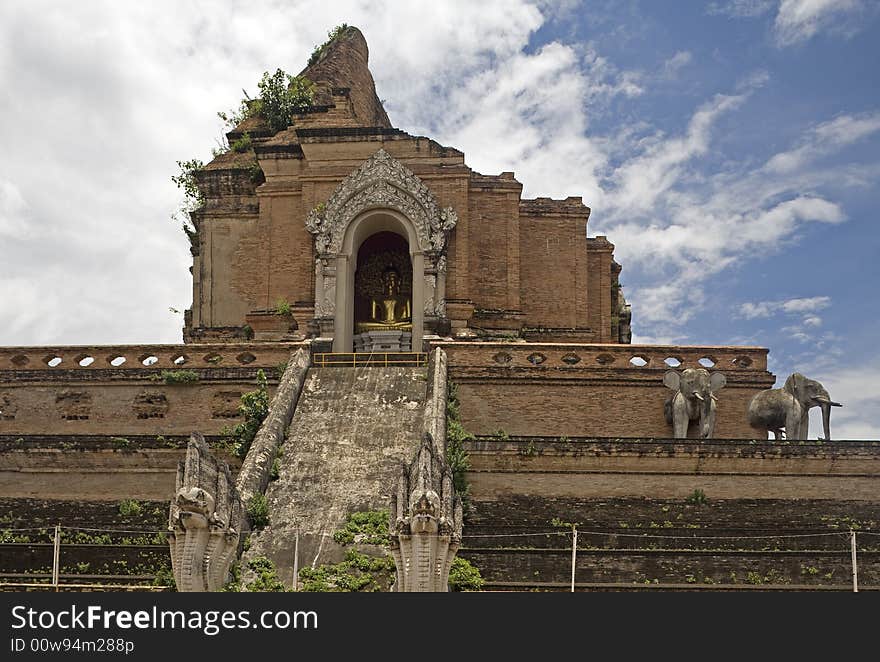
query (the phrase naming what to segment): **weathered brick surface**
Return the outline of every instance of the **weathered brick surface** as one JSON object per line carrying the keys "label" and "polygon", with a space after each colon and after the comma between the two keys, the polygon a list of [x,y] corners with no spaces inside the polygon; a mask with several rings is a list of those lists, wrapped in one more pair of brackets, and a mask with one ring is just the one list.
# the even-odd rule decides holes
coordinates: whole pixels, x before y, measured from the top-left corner
{"label": "weathered brick surface", "polygon": [[850,580],[849,528],[856,529],[861,589],[880,590],[880,442],[744,442],[717,440],[613,439],[485,438],[466,443],[471,465],[468,476],[472,504],[466,522],[462,556],[478,565],[489,587],[510,590],[565,590],[571,581],[571,522],[579,527],[576,580],[582,589],[649,584],[653,586],[800,586],[802,590],[830,587],[846,591]]}
{"label": "weathered brick surface", "polygon": [[[289,343],[231,343],[223,344],[80,347],[10,347],[0,349],[0,401],[6,413],[0,416],[0,435],[64,434],[151,435],[187,435],[194,431],[215,435],[239,417],[230,415],[230,401],[255,388],[257,371],[262,369],[269,380],[277,380],[278,369],[300,345]],[[193,383],[166,384],[161,377],[162,371],[192,370],[199,379]],[[61,358],[62,362],[53,368],[46,363],[53,357]],[[126,361],[117,367],[110,363],[120,356]],[[81,366],[87,357],[94,359],[88,366]],[[174,363],[180,355],[186,359],[182,364]],[[157,361],[144,365],[148,357],[155,357]]]}
{"label": "weathered brick surface", "polygon": [[[727,378],[727,386],[718,392],[718,408],[715,436],[719,438],[752,438],[757,433],[748,425],[746,414],[748,404],[757,391],[774,386],[775,376],[766,371],[766,349],[741,347],[703,347],[514,343],[435,343],[448,353],[450,380],[459,386],[463,424],[473,434],[492,434],[499,430],[514,435],[590,436],[616,437],[671,436],[672,429],[664,419],[664,404],[671,391],[663,385],[663,375],[669,368],[663,361],[672,356],[681,361],[681,367],[700,367],[699,360],[710,356]],[[632,357],[642,357],[648,361],[642,368],[629,363]],[[691,425],[691,436],[697,436],[697,425]]]}
{"label": "weathered brick surface", "polygon": [[[611,583],[615,582],[677,584],[693,583],[708,584],[766,584],[847,585],[851,571],[849,551],[843,545],[840,551],[723,552],[627,551],[581,550],[577,555],[576,582],[591,583]],[[490,583],[498,581],[569,582],[571,577],[571,550],[502,551],[469,549],[460,551],[460,555],[476,565]],[[863,590],[872,587],[876,591],[880,585],[880,552],[863,552],[860,559],[859,574]]]}
{"label": "weathered brick surface", "polygon": [[[583,341],[615,342],[611,332],[610,268],[612,245],[604,240],[587,242],[586,233],[589,210],[579,198],[521,200],[522,186],[511,172],[483,176],[466,166],[461,151],[392,128],[377,96],[367,63],[368,47],[360,32],[351,28],[329,47],[322,60],[302,72],[317,83],[316,105],[292,117],[290,127],[275,134],[254,117],[229,134],[235,137],[247,129],[255,139],[254,153],[220,155],[199,178],[208,200],[204,209],[197,212],[200,234],[194,266],[194,303],[187,338],[209,333],[209,328],[242,326],[246,313],[271,307],[278,298],[314,304],[314,254],[312,237],[304,230],[308,212],[327,200],[346,177],[381,147],[415,173],[433,193],[441,206],[451,206],[458,214],[458,225],[449,235],[446,299],[472,302],[477,312],[471,323],[477,330],[517,332],[525,325],[544,337]],[[245,179],[254,155],[266,179],[254,192]]]}
{"label": "weathered brick surface", "polygon": [[842,442],[794,444],[736,442],[719,440],[684,442],[676,440],[590,440],[548,441],[537,439],[518,439],[503,441],[484,440],[470,443],[471,469],[469,475],[475,495],[495,498],[520,494],[548,497],[582,498],[617,497],[683,498],[700,489],[710,498],[840,499],[876,502],[880,480],[880,442]]}
{"label": "weathered brick surface", "polygon": [[327,95],[334,88],[345,87],[350,89],[350,99],[353,113],[359,126],[374,127],[391,127],[390,122],[376,93],[374,82],[368,66],[369,51],[367,43],[362,33],[356,27],[349,27],[339,35],[316,62],[303,70],[300,75],[317,84],[320,88],[316,103],[327,103],[322,96]]}
{"label": "weathered brick surface", "polygon": [[[127,436],[18,436],[0,437],[0,498],[42,498],[64,500],[114,500],[129,499],[170,500],[174,493],[177,464],[185,457],[186,437]],[[241,461],[216,446],[220,438],[211,439],[218,454],[229,463],[234,472]]]}

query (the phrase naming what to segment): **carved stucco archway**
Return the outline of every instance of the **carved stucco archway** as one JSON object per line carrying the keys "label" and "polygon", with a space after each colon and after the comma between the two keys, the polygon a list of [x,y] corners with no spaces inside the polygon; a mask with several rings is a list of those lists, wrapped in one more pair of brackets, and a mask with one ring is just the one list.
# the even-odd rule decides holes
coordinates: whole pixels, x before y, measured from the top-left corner
{"label": "carved stucco archway", "polygon": [[433,332],[445,317],[445,301],[446,251],[449,232],[455,227],[457,216],[452,207],[440,208],[433,194],[417,176],[383,149],[379,150],[356,170],[343,180],[325,204],[311,211],[306,220],[306,229],[315,236],[316,269],[315,290],[315,319],[323,337],[333,337],[333,351],[347,352],[352,350],[354,275],[357,252],[361,244],[370,235],[383,230],[395,232],[408,240],[413,269],[413,351],[421,351],[423,335]]}

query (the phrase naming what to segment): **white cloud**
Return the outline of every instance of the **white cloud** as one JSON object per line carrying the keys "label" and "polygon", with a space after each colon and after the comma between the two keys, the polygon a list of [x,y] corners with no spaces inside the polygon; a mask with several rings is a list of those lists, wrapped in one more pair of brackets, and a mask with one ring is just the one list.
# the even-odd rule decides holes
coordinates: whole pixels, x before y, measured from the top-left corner
{"label": "white cloud", "polygon": [[664,77],[671,79],[677,77],[680,70],[690,64],[693,59],[693,54],[689,51],[678,51],[673,56],[666,60],[663,64],[662,70]]}
{"label": "white cloud", "polygon": [[827,308],[831,302],[831,298],[827,296],[817,296],[817,297],[789,299],[781,303],[782,310],[787,313],[799,313],[812,312]]}
{"label": "white cloud", "polygon": [[[710,155],[715,120],[728,110],[732,111],[748,100],[748,92],[733,97],[720,95],[696,112],[685,135],[631,141],[636,152],[608,177],[601,212],[593,215],[593,229],[614,238],[619,261],[630,269],[641,267],[652,277],[673,281],[696,297],[706,279],[743,259],[773,253],[797,239],[807,223],[837,224],[846,220],[846,213],[838,203],[809,190],[828,186],[861,185],[856,177],[842,176],[843,168],[823,169],[814,163],[818,149],[800,159],[798,167],[781,172],[765,165],[755,168],[746,163],[727,162],[713,172],[706,168],[702,157]],[[640,322],[663,323],[663,327],[650,326],[652,334],[673,335],[685,325],[692,307],[688,302],[671,298],[661,305],[656,287],[636,286],[626,290]],[[821,144],[821,153],[828,156],[872,134],[873,116],[843,116],[808,130],[798,146]],[[867,182],[876,182],[877,174],[868,175],[869,169],[860,171]],[[778,163],[776,154],[767,163]]]}
{"label": "white cloud", "polygon": [[[830,428],[832,440],[841,440],[878,439],[880,435],[878,424],[880,420],[880,394],[876,387],[876,376],[880,370],[880,361],[875,360],[857,365],[844,365],[811,371],[808,376],[821,382],[833,400],[843,404],[843,408],[832,408]],[[818,409],[811,410],[810,422],[811,438],[822,436],[821,419]]]}
{"label": "white cloud", "polygon": [[754,18],[765,14],[771,11],[776,4],[775,0],[729,0],[726,2],[713,2],[708,5],[707,13],[725,15],[736,18]]}
{"label": "white cloud", "polygon": [[775,19],[774,26],[777,42],[782,46],[792,45],[809,39],[821,30],[829,28],[833,29],[841,27],[841,21],[848,19],[851,14],[863,8],[863,2],[859,0],[781,0],[778,12]]}
{"label": "white cloud", "polygon": [[796,171],[816,159],[859,141],[880,130],[880,111],[855,115],[842,115],[832,120],[818,125],[809,131],[794,149],[776,154],[765,164],[765,170],[776,173],[788,173]]}
{"label": "white cloud", "polygon": [[655,207],[657,199],[682,179],[684,165],[695,157],[705,154],[708,148],[713,124],[719,116],[738,107],[745,101],[746,95],[727,96],[718,94],[714,99],[700,107],[692,116],[684,136],[665,138],[659,135],[646,141],[642,153],[630,159],[611,175],[614,190],[606,201],[617,215],[645,212]]}
{"label": "white cloud", "polygon": [[778,313],[796,314],[811,313],[827,308],[831,303],[831,298],[827,296],[817,296],[805,298],[794,298],[786,300],[747,302],[740,305],[740,315],[747,319],[768,318]]}
{"label": "white cloud", "polygon": [[11,237],[27,234],[28,228],[26,217],[28,206],[18,189],[13,182],[0,178],[0,236],[7,235]]}
{"label": "white cloud", "polygon": [[781,47],[792,46],[808,40],[820,32],[825,32],[849,36],[859,31],[862,26],[858,21],[866,11],[873,10],[865,0],[728,0],[724,2],[711,2],[707,9],[708,14],[723,15],[738,19],[762,17],[775,11],[773,22],[773,33],[776,44]]}
{"label": "white cloud", "polygon": [[[51,323],[12,307],[3,310],[0,343],[121,341],[127,338],[178,341],[181,321],[167,313],[167,307],[186,308],[191,297],[186,239],[168,219],[181,195],[170,181],[176,159],[207,158],[212,139],[220,132],[214,111],[234,106],[243,86],[252,94],[261,73],[279,66],[296,72],[330,27],[343,21],[360,26],[371,47],[370,66],[393,123],[410,133],[427,135],[465,151],[468,165],[487,174],[514,169],[527,197],[581,195],[594,210],[590,230],[610,236],[628,273],[640,269],[660,276],[651,283],[626,289],[645,337],[684,339],[683,326],[705,300],[704,281],[738,261],[771,253],[796,240],[807,223],[840,223],[846,218],[844,208],[821,189],[831,180],[874,187],[880,172],[839,167],[832,173],[816,166],[817,160],[876,133],[880,114],[843,115],[809,129],[802,138],[757,167],[746,161],[718,161],[714,145],[720,122],[737,112],[769,78],[765,71],[750,72],[733,89],[695,104],[684,129],[664,133],[637,116],[620,118],[599,134],[590,123],[621,101],[650,93],[656,75],[618,67],[594,44],[549,43],[533,51],[526,46],[548,17],[562,17],[551,4],[514,1],[407,3],[353,1],[344,3],[284,3],[273,7],[270,19],[232,0],[210,13],[189,4],[38,4],[0,9],[0,83],[17,93],[0,97],[0,135],[7,157],[0,164],[0,231],[11,226],[16,241],[0,243],[0,286],[20,287],[22,277],[51,304],[42,313]],[[673,73],[693,60],[689,51],[678,51],[661,66]],[[74,280],[40,267],[46,263],[79,276]],[[398,30],[400,24],[429,24],[431,30]],[[80,292],[66,291],[57,281],[78,281]],[[758,3],[737,3],[736,12],[757,11]]]}

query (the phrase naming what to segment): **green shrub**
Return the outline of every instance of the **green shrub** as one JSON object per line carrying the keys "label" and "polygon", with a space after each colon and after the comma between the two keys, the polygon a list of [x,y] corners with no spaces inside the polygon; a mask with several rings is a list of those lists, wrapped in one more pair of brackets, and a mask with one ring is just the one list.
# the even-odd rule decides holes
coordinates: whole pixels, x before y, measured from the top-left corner
{"label": "green shrub", "polygon": [[253,113],[263,116],[273,131],[277,132],[286,129],[294,113],[303,111],[313,103],[313,84],[307,78],[291,76],[279,68],[274,74],[264,73],[262,78],[258,84],[260,95],[257,102],[251,105]]}
{"label": "green shrub", "polygon": [[249,501],[246,508],[247,514],[252,528],[257,529],[265,527],[269,522],[269,510],[267,498],[262,494],[255,494]]}
{"label": "green shrub", "polygon": [[162,382],[168,385],[191,384],[199,381],[199,376],[194,370],[163,370],[157,375],[150,378]]}
{"label": "green shrub", "polygon": [[469,486],[466,479],[466,473],[470,467],[469,458],[464,446],[465,441],[475,439],[462,425],[460,418],[460,407],[457,386],[449,381],[447,397],[447,433],[446,460],[453,475],[453,482],[456,492],[461,499],[466,513],[469,508]]}
{"label": "green shrub", "polygon": [[349,514],[341,528],[334,533],[333,540],[342,545],[357,543],[388,546],[391,542],[388,529],[389,512],[385,511],[362,511]]}
{"label": "green shrub", "polygon": [[251,149],[253,145],[251,137],[249,133],[245,132],[236,140],[230,146],[233,151],[240,153],[246,152]]}
{"label": "green shrub", "polygon": [[705,492],[701,489],[695,489],[692,494],[687,497],[687,502],[697,505],[701,505],[705,504],[708,500]]}
{"label": "green shrub", "polygon": [[157,570],[151,583],[154,586],[162,586],[169,587],[172,591],[176,591],[176,584],[172,570],[169,566],[164,566]]}
{"label": "green shrub", "polygon": [[478,568],[465,559],[457,556],[454,560],[450,568],[449,579],[449,585],[450,591],[480,591],[484,585],[484,581]]}
{"label": "green shrub", "polygon": [[143,506],[136,500],[124,500],[119,503],[119,514],[123,516],[140,516],[143,512]]}
{"label": "green shrub", "polygon": [[257,372],[258,389],[241,395],[239,411],[245,419],[233,427],[228,434],[228,442],[232,447],[233,454],[240,458],[244,458],[247,454],[254,439],[260,427],[268,414],[269,408],[269,399],[265,374],[262,369]]}
{"label": "green shrub", "polygon": [[204,168],[204,163],[198,159],[192,159],[185,161],[176,161],[180,172],[171,178],[176,185],[183,190],[185,197],[185,211],[191,211],[203,205],[205,201],[204,196],[198,186],[196,177],[196,173]]}
{"label": "green shrub", "polygon": [[328,32],[328,39],[323,43],[315,47],[308,61],[308,65],[311,66],[317,63],[323,54],[332,43],[347,30],[348,26],[346,23],[342,23]]}
{"label": "green shrub", "polygon": [[289,301],[283,298],[279,298],[275,303],[274,312],[276,315],[283,316],[290,316],[292,313],[292,307]]}
{"label": "green shrub", "polygon": [[257,575],[256,579],[245,586],[246,590],[250,592],[285,592],[286,588],[278,577],[276,568],[273,562],[263,556],[248,560],[248,568],[253,571]]}
{"label": "green shrub", "polygon": [[353,549],[347,551],[345,559],[337,564],[301,568],[299,572],[300,585],[299,590],[305,592],[365,592],[388,591],[397,576],[393,559],[388,555],[380,557],[369,556]]}

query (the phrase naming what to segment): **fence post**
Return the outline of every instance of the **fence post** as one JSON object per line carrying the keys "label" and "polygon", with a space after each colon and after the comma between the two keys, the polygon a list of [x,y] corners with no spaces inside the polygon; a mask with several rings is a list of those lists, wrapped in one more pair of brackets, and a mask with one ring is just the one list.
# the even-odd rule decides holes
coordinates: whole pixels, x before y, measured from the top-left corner
{"label": "fence post", "polygon": [[571,566],[571,592],[575,592],[576,557],[577,545],[578,534],[577,530],[576,525],[573,525],[572,559]]}
{"label": "fence post", "polygon": [[60,525],[56,525],[54,534],[53,557],[53,567],[52,582],[56,592],[58,591],[59,581],[60,542]]}
{"label": "fence post", "polygon": [[853,592],[858,592],[857,558],[857,543],[855,530],[850,529],[851,554],[852,566],[852,574]]}
{"label": "fence post", "polygon": [[299,537],[299,532],[297,528],[295,538],[294,560],[293,563],[293,583],[292,585],[293,591],[298,591],[298,559]]}

